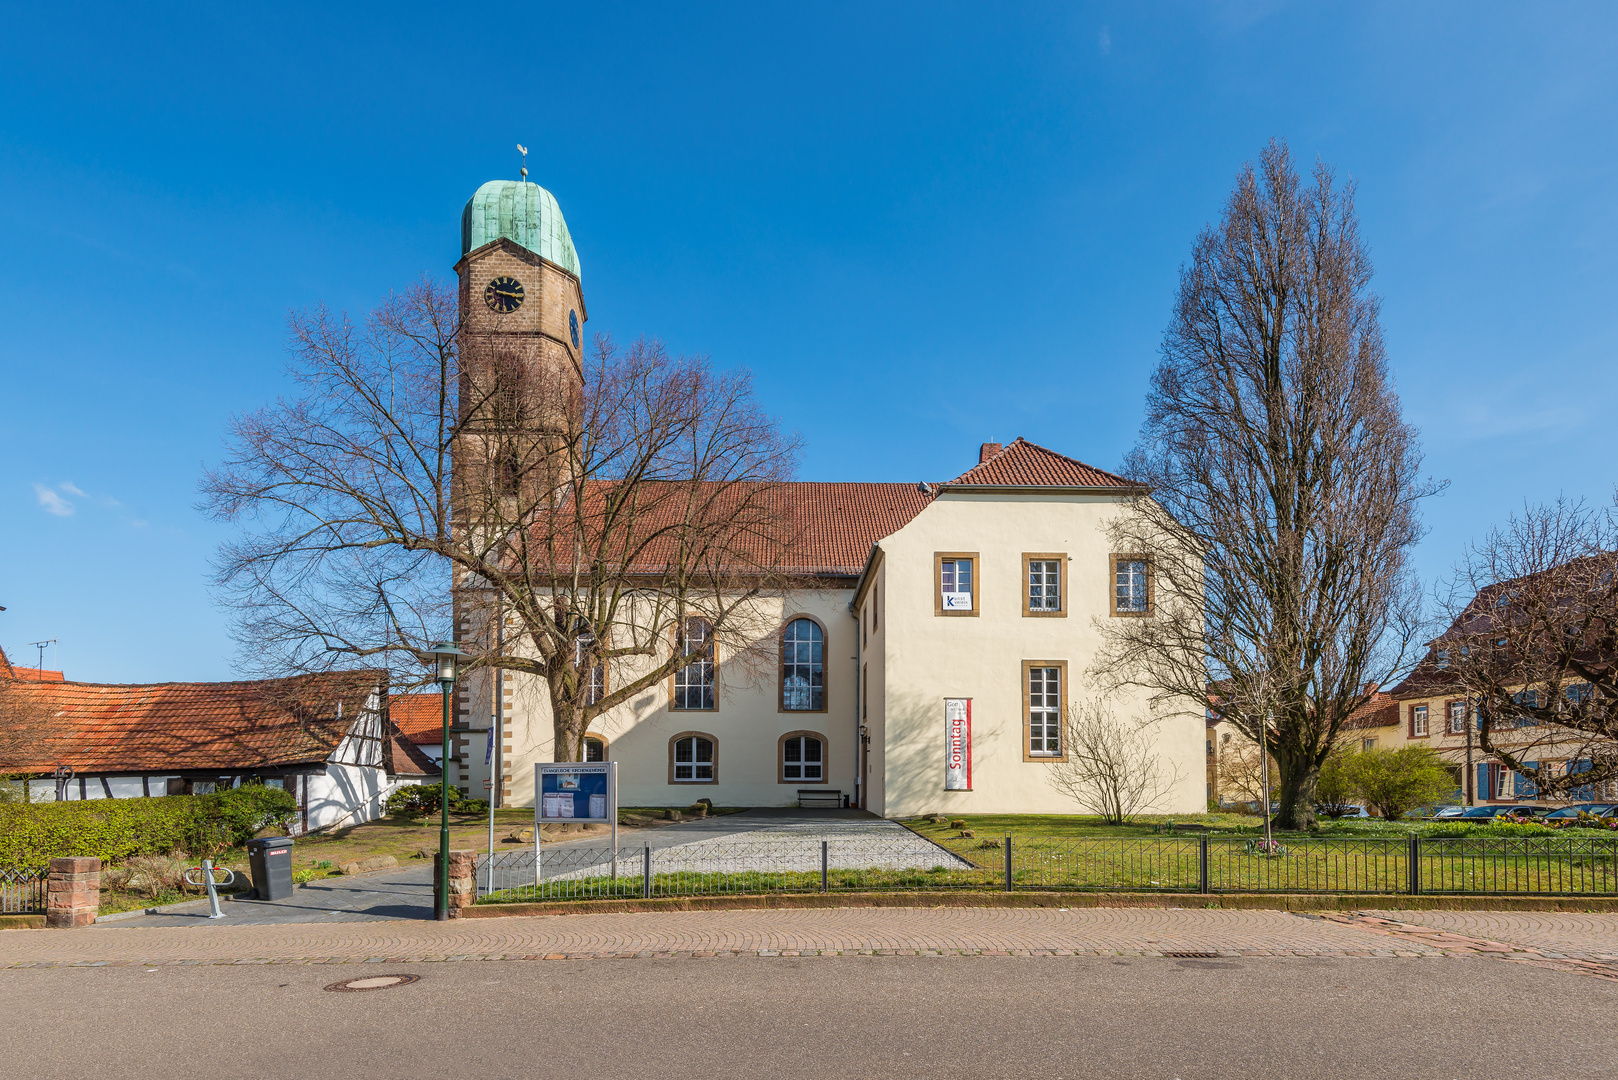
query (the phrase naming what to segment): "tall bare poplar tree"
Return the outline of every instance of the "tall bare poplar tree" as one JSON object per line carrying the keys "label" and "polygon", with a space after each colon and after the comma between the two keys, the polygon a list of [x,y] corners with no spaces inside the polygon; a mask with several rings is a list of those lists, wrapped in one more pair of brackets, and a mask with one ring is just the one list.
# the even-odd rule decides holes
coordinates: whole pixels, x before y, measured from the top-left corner
{"label": "tall bare poplar tree", "polygon": [[730,663],[744,662],[757,644],[760,603],[783,587],[782,561],[796,532],[777,485],[791,476],[798,446],[759,407],[746,374],[716,372],[705,361],[670,357],[656,342],[621,349],[600,338],[584,370],[552,371],[463,331],[455,293],[424,283],[385,303],[359,327],[322,309],[291,319],[291,347],[302,395],[233,421],[226,460],[203,477],[204,509],[244,527],[244,538],[222,546],[215,571],[221,596],[236,612],[247,667],[269,675],[320,669],[367,657],[391,658],[390,668],[419,676],[418,653],[435,640],[454,638],[472,655],[464,670],[491,668],[537,676],[548,686],[558,760],[579,760],[590,721],[721,648]]}
{"label": "tall bare poplar tree", "polygon": [[1329,167],[1317,164],[1309,187],[1302,184],[1283,143],[1273,142],[1240,176],[1219,224],[1199,235],[1186,268],[1147,401],[1147,418],[1126,470],[1152,490],[1114,525],[1113,549],[1149,557],[1153,592],[1150,617],[1105,620],[1105,668],[1117,682],[1146,686],[1165,698],[1201,700],[1273,754],[1280,776],[1278,826],[1297,829],[1312,822],[1317,774],[1350,714],[1406,665],[1418,632],[1420,593],[1407,559],[1419,535],[1416,501],[1435,489],[1419,477],[1421,457],[1416,434],[1404,421],[1387,370],[1367,250],[1359,235],[1351,185],[1338,186]]}

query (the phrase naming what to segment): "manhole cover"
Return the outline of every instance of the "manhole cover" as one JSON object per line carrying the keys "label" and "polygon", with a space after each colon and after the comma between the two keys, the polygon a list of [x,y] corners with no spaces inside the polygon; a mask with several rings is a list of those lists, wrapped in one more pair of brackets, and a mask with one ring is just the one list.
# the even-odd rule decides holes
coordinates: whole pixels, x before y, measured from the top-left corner
{"label": "manhole cover", "polygon": [[358,992],[388,989],[406,985],[419,980],[420,976],[412,974],[384,974],[353,979],[331,984],[323,988],[327,991],[338,992]]}
{"label": "manhole cover", "polygon": [[1169,958],[1200,959],[1220,959],[1220,954],[1216,952],[1198,951],[1165,951],[1162,955]]}

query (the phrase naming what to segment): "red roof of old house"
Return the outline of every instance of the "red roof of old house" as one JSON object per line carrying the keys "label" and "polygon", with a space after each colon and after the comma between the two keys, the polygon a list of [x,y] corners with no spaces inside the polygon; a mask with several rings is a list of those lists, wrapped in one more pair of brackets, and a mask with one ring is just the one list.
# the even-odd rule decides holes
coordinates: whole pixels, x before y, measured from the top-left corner
{"label": "red roof of old house", "polygon": [[65,672],[35,668],[18,667],[11,667],[12,677],[22,681],[43,682],[65,682]]}
{"label": "red roof of old house", "polygon": [[1371,699],[1354,711],[1344,723],[1344,728],[1367,729],[1399,724],[1398,703],[1392,693],[1378,690],[1374,693]]}
{"label": "red roof of old house", "polygon": [[1144,490],[1142,485],[1039,446],[1019,437],[1012,443],[996,450],[994,444],[985,444],[981,456],[987,459],[944,486],[1007,486],[1099,488]]}
{"label": "red roof of old house", "polygon": [[442,695],[438,693],[421,693],[417,694],[394,694],[390,696],[389,707],[390,718],[402,737],[414,745],[442,745]]}
{"label": "red roof of old house", "polygon": [[125,685],[7,682],[0,690],[0,771],[44,773],[65,763],[81,773],[150,772],[168,770],[237,770],[280,767],[325,761],[338,746],[381,683],[382,673],[364,670],[322,673],[279,679],[244,682]]}

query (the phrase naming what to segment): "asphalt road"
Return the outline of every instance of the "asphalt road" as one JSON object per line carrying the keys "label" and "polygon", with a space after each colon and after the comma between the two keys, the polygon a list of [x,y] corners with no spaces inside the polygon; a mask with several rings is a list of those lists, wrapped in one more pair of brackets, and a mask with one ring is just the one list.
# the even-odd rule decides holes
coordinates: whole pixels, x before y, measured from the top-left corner
{"label": "asphalt road", "polygon": [[[333,1074],[356,1077],[595,1078],[964,1078],[1214,1080],[1580,1077],[1618,1076],[1617,982],[1476,957],[1439,960],[1262,957],[1208,961],[1144,957],[909,957],[853,956],[298,966],[30,969],[0,971],[0,1049],[17,1074],[38,1078]],[[324,993],[326,983],[397,971],[421,975],[419,983],[364,993]]]}

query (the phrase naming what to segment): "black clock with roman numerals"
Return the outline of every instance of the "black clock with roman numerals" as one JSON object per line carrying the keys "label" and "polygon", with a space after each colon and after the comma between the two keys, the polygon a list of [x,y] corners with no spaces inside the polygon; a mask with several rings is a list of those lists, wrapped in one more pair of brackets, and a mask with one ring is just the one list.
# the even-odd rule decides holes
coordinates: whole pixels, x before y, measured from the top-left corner
{"label": "black clock with roman numerals", "polygon": [[508,276],[501,276],[495,278],[486,285],[484,296],[487,306],[496,313],[505,314],[515,311],[524,301],[524,290],[522,284],[515,278]]}

